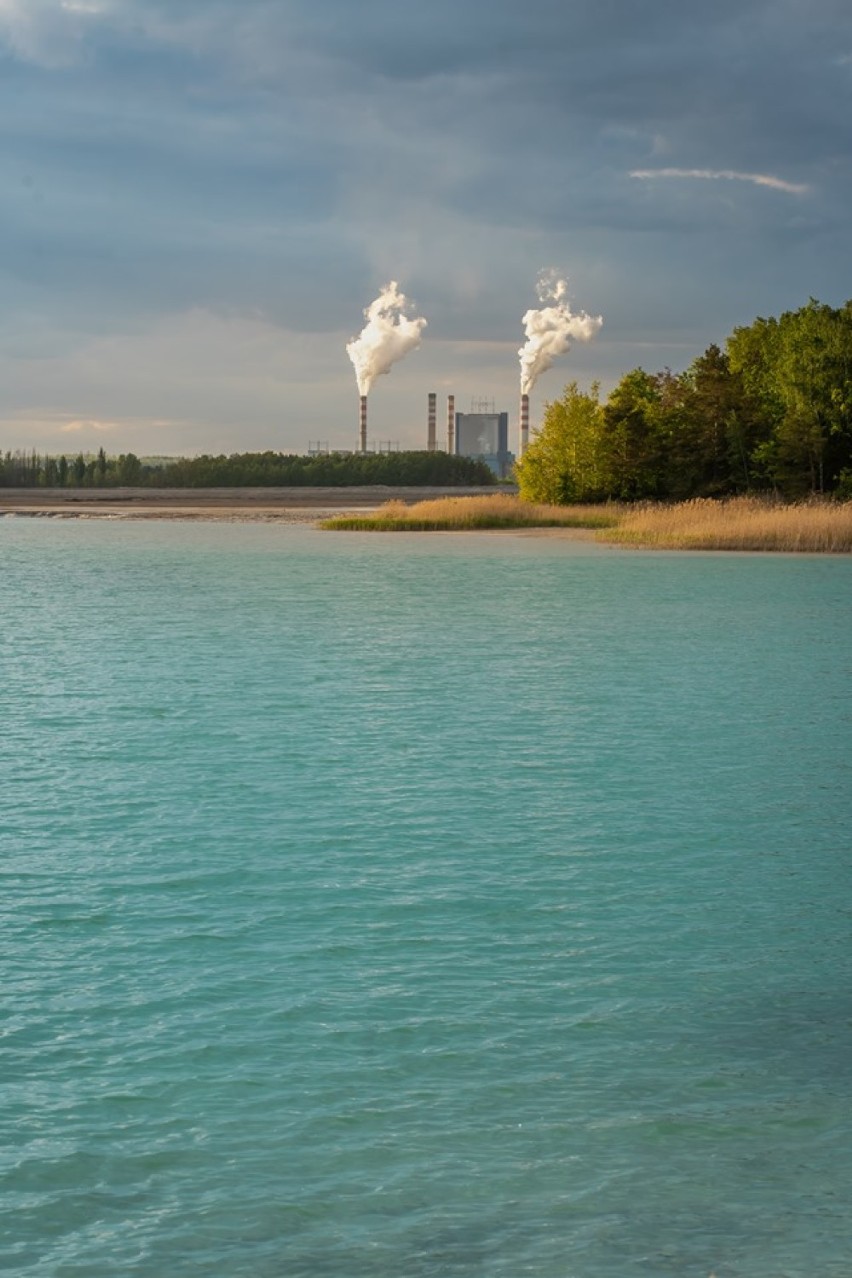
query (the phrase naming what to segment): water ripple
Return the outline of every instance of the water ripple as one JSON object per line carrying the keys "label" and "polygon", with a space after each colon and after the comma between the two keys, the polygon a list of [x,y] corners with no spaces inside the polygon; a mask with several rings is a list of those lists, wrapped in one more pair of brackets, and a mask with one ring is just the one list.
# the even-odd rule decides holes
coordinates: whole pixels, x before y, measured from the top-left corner
{"label": "water ripple", "polygon": [[850,693],[827,675],[848,668],[852,594],[846,560],[628,554],[523,538],[328,538],[307,528],[1,521],[7,603],[0,627],[5,805],[0,836],[1,1261],[7,1272],[36,1276],[305,1276],[656,1278],[847,1278],[852,1018],[848,997]]}

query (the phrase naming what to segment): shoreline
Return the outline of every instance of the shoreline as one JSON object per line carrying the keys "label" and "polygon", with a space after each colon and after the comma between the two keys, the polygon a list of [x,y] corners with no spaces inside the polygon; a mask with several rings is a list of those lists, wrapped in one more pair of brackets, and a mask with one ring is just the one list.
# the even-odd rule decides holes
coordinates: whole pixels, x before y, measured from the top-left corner
{"label": "shoreline", "polygon": [[213,520],[250,522],[310,523],[323,518],[347,512],[360,513],[376,509],[388,501],[399,500],[407,503],[450,496],[479,496],[492,490],[485,488],[394,487],[377,485],[350,487],[285,487],[186,489],[152,488],[55,489],[0,489],[0,517],[128,519]]}
{"label": "shoreline", "polygon": [[[128,521],[255,523],[317,527],[322,521],[336,517],[370,515],[392,500],[407,505],[448,497],[493,497],[494,488],[386,486],[285,487],[189,489],[147,488],[62,489],[0,489],[0,519],[15,518]],[[779,545],[776,534],[709,539],[705,544],[668,544],[653,537],[608,537],[605,529],[567,525],[520,525],[404,530],[419,536],[425,531],[496,533],[544,539],[594,542],[602,549],[686,553],[842,555],[852,554],[852,542],[846,529],[840,540],[833,529],[790,529]]]}
{"label": "shoreline", "polygon": [[[343,486],[341,487],[277,487],[192,489],[148,488],[57,489],[0,489],[0,518],[17,518],[125,521],[220,522],[315,526],[322,520],[341,515],[363,515],[377,510],[392,499],[410,504],[432,499],[492,495],[495,489],[483,487]],[[517,527],[489,529],[458,529],[449,531],[515,535],[593,541],[596,530],[583,527]]]}

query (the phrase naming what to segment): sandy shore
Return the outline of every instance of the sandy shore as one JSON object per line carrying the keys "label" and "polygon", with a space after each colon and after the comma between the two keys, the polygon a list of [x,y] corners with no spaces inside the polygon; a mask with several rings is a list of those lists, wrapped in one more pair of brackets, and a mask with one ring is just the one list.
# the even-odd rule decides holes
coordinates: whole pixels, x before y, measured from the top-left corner
{"label": "sandy shore", "polygon": [[[410,503],[442,497],[487,495],[491,489],[475,488],[447,488],[364,486],[360,487],[171,489],[159,488],[49,489],[0,489],[0,517],[23,517],[68,519],[257,522],[288,524],[313,524],[333,515],[371,511],[393,499]],[[510,532],[516,535],[591,540],[596,536],[591,529],[537,527],[471,531],[497,534]]]}
{"label": "sandy shore", "polygon": [[328,515],[374,509],[391,500],[401,500],[407,503],[447,496],[484,495],[488,488],[440,488],[365,486],[341,488],[230,488],[196,489],[140,488],[67,489],[0,489],[0,515],[69,518],[215,520],[311,523]]}

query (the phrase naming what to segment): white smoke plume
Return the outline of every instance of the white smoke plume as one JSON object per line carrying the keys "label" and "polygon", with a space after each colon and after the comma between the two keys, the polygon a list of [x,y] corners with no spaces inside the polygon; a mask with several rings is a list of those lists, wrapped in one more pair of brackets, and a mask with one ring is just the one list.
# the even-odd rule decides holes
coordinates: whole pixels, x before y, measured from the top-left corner
{"label": "white smoke plume", "polygon": [[570,350],[571,340],[588,341],[598,332],[604,322],[601,316],[593,317],[583,312],[577,315],[572,314],[568,302],[568,282],[553,271],[540,273],[537,288],[539,299],[542,303],[551,303],[537,310],[531,309],[524,314],[523,321],[527,341],[519,351],[521,370],[521,394],[529,394],[540,375],[551,367],[556,357]]}
{"label": "white smoke plume", "polygon": [[388,373],[392,365],[420,344],[422,332],[428,322],[423,317],[409,318],[404,312],[408,303],[395,281],[391,281],[364,312],[367,323],[359,336],[348,343],[346,349],[355,370],[360,396],[368,394],[377,376]]}

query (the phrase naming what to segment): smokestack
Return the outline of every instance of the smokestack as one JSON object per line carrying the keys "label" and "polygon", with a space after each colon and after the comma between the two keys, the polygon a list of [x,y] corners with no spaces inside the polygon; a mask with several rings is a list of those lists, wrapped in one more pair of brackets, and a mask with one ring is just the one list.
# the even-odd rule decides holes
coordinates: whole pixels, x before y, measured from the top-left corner
{"label": "smokestack", "polygon": [[529,440],[529,394],[523,393],[520,398],[519,446],[518,453],[519,460],[523,456],[528,446]]}
{"label": "smokestack", "polygon": [[429,393],[428,398],[428,421],[427,450],[431,452],[436,450],[436,428],[437,406],[437,397],[436,393]]}
{"label": "smokestack", "polygon": [[453,395],[448,395],[447,441],[447,450],[450,455],[455,455],[456,450],[455,427],[455,401]]}
{"label": "smokestack", "polygon": [[359,431],[359,453],[367,453],[367,395],[360,395],[360,402]]}

